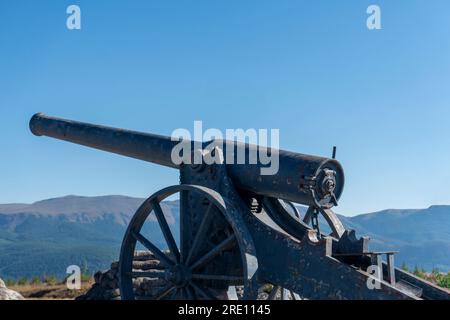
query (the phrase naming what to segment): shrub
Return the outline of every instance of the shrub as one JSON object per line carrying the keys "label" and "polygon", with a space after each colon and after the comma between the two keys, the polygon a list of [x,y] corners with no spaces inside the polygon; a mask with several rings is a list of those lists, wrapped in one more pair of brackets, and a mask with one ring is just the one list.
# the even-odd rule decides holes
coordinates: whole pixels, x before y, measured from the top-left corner
{"label": "shrub", "polygon": [[84,282],[89,282],[91,280],[92,276],[91,274],[86,273],[82,273],[81,276],[81,281]]}
{"label": "shrub", "polygon": [[426,278],[426,271],[422,268],[421,268],[416,265],[414,269],[413,274],[417,276],[422,278]]}
{"label": "shrub", "polygon": [[40,283],[41,281],[39,277],[37,276],[33,276],[30,282],[31,284],[36,285]]}
{"label": "shrub", "polygon": [[5,285],[8,287],[16,285],[17,283],[15,279],[6,279],[5,281]]}
{"label": "shrub", "polygon": [[48,276],[44,276],[44,280],[43,282],[48,285],[54,285],[58,284],[58,280],[56,276],[52,275],[46,275]]}
{"label": "shrub", "polygon": [[441,287],[446,288],[450,288],[450,271],[446,274],[440,272],[438,268],[433,268],[432,272],[429,274],[425,273],[427,272],[422,268],[417,266],[415,266],[413,273],[415,275],[426,280],[436,284]]}
{"label": "shrub", "polygon": [[405,271],[408,272],[410,271],[408,267],[405,262],[403,262],[400,268]]}
{"label": "shrub", "polygon": [[441,274],[437,277],[436,281],[438,285],[438,286],[446,288],[450,288],[450,272],[446,274]]}

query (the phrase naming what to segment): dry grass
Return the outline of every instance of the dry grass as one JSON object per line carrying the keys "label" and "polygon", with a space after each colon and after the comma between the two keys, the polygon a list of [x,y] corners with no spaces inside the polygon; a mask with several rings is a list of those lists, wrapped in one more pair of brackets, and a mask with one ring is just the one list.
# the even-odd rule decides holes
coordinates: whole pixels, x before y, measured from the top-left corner
{"label": "dry grass", "polygon": [[9,288],[18,292],[23,295],[25,299],[30,300],[72,300],[81,295],[85,293],[93,284],[93,280],[91,280],[86,282],[82,282],[82,286],[80,290],[69,290],[66,286],[66,284],[56,284],[52,285],[43,283],[35,284],[31,284],[17,285],[9,286]]}

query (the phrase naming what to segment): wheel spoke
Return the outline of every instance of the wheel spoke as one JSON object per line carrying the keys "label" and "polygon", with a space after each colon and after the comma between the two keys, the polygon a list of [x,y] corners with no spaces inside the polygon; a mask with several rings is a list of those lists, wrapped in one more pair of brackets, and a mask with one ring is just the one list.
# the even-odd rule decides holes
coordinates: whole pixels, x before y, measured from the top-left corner
{"label": "wheel spoke", "polygon": [[208,289],[204,288],[201,287],[196,284],[192,281],[190,283],[191,285],[200,295],[209,300],[217,300],[217,299]]}
{"label": "wheel spoke", "polygon": [[168,257],[151,242],[139,233],[137,233],[131,232],[132,236],[149,250],[160,260],[160,262],[164,264],[169,267],[173,266],[174,264]]}
{"label": "wheel spoke", "polygon": [[177,296],[179,292],[181,289],[176,288],[175,290],[172,290],[173,292],[171,296],[170,295],[170,300],[178,300]]}
{"label": "wheel spoke", "polygon": [[167,244],[171,252],[174,256],[177,262],[180,262],[180,255],[179,251],[168,224],[161,207],[159,204],[156,199],[152,202],[153,206],[153,209],[157,218],[159,224]]}
{"label": "wheel spoke", "polygon": [[245,279],[244,278],[240,276],[220,275],[200,274],[193,274],[190,276],[194,279],[209,280],[213,280],[232,281],[242,281]]}
{"label": "wheel spoke", "polygon": [[188,285],[185,289],[186,291],[187,296],[186,296],[188,300],[195,300],[195,293],[191,286]]}
{"label": "wheel spoke", "polygon": [[182,288],[180,288],[179,291],[180,292],[179,296],[179,300],[185,300],[186,298],[186,288],[184,287]]}
{"label": "wheel spoke", "polygon": [[163,271],[148,271],[138,272],[135,271],[127,273],[133,278],[145,277],[152,278],[164,278],[165,276],[165,272]]}
{"label": "wheel spoke", "polygon": [[206,234],[208,229],[207,228],[208,225],[211,220],[212,216],[211,212],[213,207],[213,203],[210,203],[203,217],[197,232],[194,239],[193,243],[189,251],[189,252],[188,256],[186,260],[186,264],[189,265],[189,264],[194,257],[199,246],[201,241]]}
{"label": "wheel spoke", "polygon": [[236,239],[234,234],[233,234],[220,243],[215,247],[195,262],[191,267],[192,270],[203,266],[209,262],[223,251],[230,248],[234,244],[235,244]]}
{"label": "wheel spoke", "polygon": [[276,300],[277,295],[280,288],[280,286],[273,286],[273,287],[268,297],[268,300]]}
{"label": "wheel spoke", "polygon": [[190,231],[188,227],[190,223],[188,209],[189,206],[188,193],[186,190],[181,190],[180,193],[179,206],[180,204],[179,215],[179,221],[180,243],[180,259],[183,263],[186,259],[186,255],[188,251],[189,245],[189,240],[190,236],[189,231]]}
{"label": "wheel spoke", "polygon": [[167,286],[156,295],[155,296],[155,300],[160,300],[165,297],[172,292],[175,288],[172,284],[171,284]]}

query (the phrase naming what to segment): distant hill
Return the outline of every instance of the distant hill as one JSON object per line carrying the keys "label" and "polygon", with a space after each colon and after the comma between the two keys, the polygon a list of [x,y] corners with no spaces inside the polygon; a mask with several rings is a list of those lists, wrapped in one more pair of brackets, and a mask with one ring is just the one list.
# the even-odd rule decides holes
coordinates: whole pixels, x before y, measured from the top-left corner
{"label": "distant hill", "polygon": [[438,206],[431,206],[425,209],[409,209],[385,210],[377,212],[359,215],[352,217],[344,217],[340,216],[344,224],[349,228],[355,229],[359,235],[367,235],[371,237],[371,245],[374,250],[398,250],[399,252],[396,256],[396,261],[399,266],[403,262],[412,267],[417,265],[429,270],[435,267],[446,271],[450,270],[450,205],[440,205]]}
{"label": "distant hill", "polygon": [[[106,268],[114,260],[118,258],[123,235],[130,219],[144,199],[118,196],[86,197],[68,196],[67,197],[45,200],[30,204],[12,204],[0,205],[0,277],[9,278],[30,277],[34,275],[52,274],[63,277],[67,266],[75,264],[93,271]],[[154,217],[150,217],[149,221],[143,226],[146,233],[155,235],[154,242],[162,243],[163,239],[158,226]],[[171,215],[172,210],[178,211],[178,202],[166,202],[163,206],[169,225],[178,225],[177,215]]]}
{"label": "distant hill", "polygon": [[[64,276],[67,265],[75,264],[86,267],[90,272],[107,268],[112,260],[117,260],[123,235],[130,219],[144,199],[120,196],[83,197],[74,196],[44,200],[31,204],[10,204],[0,205],[0,277],[9,278],[30,277],[35,275],[50,274]],[[351,217],[340,216],[346,227],[355,229],[358,235],[367,235],[372,238],[371,245],[374,250],[399,250],[396,260],[397,264],[405,263],[412,267],[416,265],[429,269],[436,267],[446,271],[450,270],[450,206],[431,206],[430,208],[417,210],[388,210]],[[176,228],[179,222],[178,217],[178,201],[168,201],[162,205],[168,221],[172,228]],[[144,227],[144,232],[155,242],[163,244],[162,235],[154,218],[148,221]]]}

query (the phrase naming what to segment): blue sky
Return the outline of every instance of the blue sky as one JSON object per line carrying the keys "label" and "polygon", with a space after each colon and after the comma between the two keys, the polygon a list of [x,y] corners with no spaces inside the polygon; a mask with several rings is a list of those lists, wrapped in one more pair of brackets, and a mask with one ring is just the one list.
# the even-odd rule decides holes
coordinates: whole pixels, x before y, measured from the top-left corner
{"label": "blue sky", "polygon": [[[281,148],[304,153],[329,156],[333,145],[338,145],[338,157],[346,171],[346,186],[337,212],[348,215],[390,208],[420,208],[435,204],[450,204],[450,2],[446,0],[348,1],[235,1],[201,0],[189,1],[12,1],[0,0],[0,203],[27,202],[70,194],[87,195],[122,194],[144,197],[165,186],[178,183],[178,171],[50,139],[34,137],[28,130],[28,119],[38,110],[56,116],[169,135],[176,128],[192,129],[194,120],[202,120],[205,128],[279,128]],[[382,30],[369,31],[366,27],[366,8],[371,4],[380,5],[382,14]],[[70,31],[66,27],[66,7],[71,4],[79,4],[82,14],[82,29]]]}

